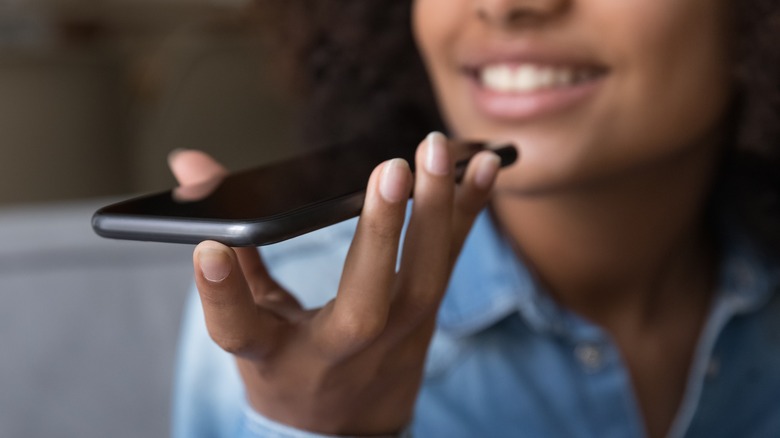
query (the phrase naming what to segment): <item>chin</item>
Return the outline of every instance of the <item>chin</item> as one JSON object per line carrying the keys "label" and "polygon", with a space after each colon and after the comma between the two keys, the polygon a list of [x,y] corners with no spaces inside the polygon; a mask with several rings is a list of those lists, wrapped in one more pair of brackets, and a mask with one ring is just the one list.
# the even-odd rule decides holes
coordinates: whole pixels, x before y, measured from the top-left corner
{"label": "chin", "polygon": [[531,171],[528,166],[524,166],[525,163],[519,163],[511,168],[507,169],[500,173],[495,186],[495,192],[499,195],[507,195],[525,197],[532,197],[548,195],[561,192],[571,187],[576,182],[571,178],[567,178],[552,172],[541,171],[538,169]]}
{"label": "chin", "polygon": [[601,160],[593,160],[583,159],[583,154],[578,154],[561,150],[555,154],[546,153],[542,156],[535,156],[531,152],[525,153],[521,152],[521,159],[513,166],[504,170],[500,173],[496,183],[496,193],[511,194],[517,196],[537,196],[557,195],[600,185],[608,181],[614,182],[614,177],[620,174],[619,170],[615,168],[617,163],[610,163],[609,158],[605,157]]}

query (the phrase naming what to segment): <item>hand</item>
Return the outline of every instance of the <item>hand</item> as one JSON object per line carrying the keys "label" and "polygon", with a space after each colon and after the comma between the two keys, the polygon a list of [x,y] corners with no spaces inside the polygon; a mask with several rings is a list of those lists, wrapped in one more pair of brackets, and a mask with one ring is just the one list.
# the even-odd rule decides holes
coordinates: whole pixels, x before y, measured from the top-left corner
{"label": "hand", "polygon": [[[409,423],[422,379],[426,352],[435,328],[437,311],[459,252],[478,212],[486,205],[499,167],[498,156],[484,151],[473,158],[462,184],[454,185],[454,165],[443,135],[434,132],[421,144],[416,153],[417,173],[414,181],[406,161],[393,159],[378,166],[369,179],[364,207],[348,254],[336,298],[320,309],[304,311],[292,294],[282,289],[270,276],[254,248],[232,249],[215,242],[203,242],[194,251],[195,278],[212,340],[235,357],[251,406],[267,417],[300,429],[329,434],[375,435],[397,432]],[[182,186],[194,184],[226,171],[200,151],[182,151],[171,157],[171,168]],[[396,272],[399,244],[408,197],[414,184],[413,209],[399,266]]]}

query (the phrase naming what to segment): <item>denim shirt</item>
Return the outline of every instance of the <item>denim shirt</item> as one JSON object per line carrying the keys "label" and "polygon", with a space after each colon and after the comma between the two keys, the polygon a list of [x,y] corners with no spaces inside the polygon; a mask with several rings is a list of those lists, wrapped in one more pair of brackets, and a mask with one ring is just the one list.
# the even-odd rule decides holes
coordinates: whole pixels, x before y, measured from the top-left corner
{"label": "denim shirt", "polygon": [[[429,350],[423,385],[416,405],[414,419],[407,432],[420,437],[642,437],[646,433],[628,370],[611,338],[598,327],[558,306],[540,287],[486,214],[481,214],[464,246],[439,313],[438,328]],[[697,344],[682,402],[668,436],[672,437],[780,437],[780,296],[777,292],[780,270],[743,238],[733,233],[724,239],[719,281],[708,317]],[[173,429],[174,437],[261,437],[298,438],[323,436],[290,428],[265,418],[248,407],[233,359],[209,340],[196,294],[186,308],[174,396]],[[275,277],[308,306],[320,306],[335,295],[344,259],[355,228],[354,220],[264,249],[265,260]]]}

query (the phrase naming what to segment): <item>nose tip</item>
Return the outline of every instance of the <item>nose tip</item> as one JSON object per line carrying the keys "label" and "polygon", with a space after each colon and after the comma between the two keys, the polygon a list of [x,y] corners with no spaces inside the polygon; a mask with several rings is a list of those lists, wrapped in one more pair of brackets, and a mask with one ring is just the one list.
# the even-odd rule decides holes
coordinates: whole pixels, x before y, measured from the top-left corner
{"label": "nose tip", "polygon": [[548,20],[564,11],[571,0],[475,0],[475,11],[478,18],[482,21],[488,24],[504,27],[508,27]]}

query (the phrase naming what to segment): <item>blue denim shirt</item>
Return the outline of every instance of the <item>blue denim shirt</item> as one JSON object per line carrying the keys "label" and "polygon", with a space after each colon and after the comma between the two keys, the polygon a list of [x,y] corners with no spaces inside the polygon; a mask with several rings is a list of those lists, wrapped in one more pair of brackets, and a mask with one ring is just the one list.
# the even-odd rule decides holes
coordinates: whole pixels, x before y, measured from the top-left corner
{"label": "blue denim shirt", "polygon": [[[537,283],[493,225],[487,213],[479,217],[458,262],[439,314],[438,328],[429,351],[425,377],[410,430],[415,437],[642,437],[645,431],[627,368],[610,337],[596,326],[558,306]],[[734,235],[726,237],[719,281],[707,322],[698,341],[684,396],[669,437],[780,437],[780,296],[777,292],[780,271],[744,239]],[[242,386],[231,357],[213,344],[208,337],[197,297],[194,293],[185,315],[174,399],[173,425],[174,437],[318,437],[271,421],[247,408]],[[306,306],[321,305],[335,294],[343,262],[356,222],[350,221],[264,250],[266,261],[278,280],[300,296]]]}

